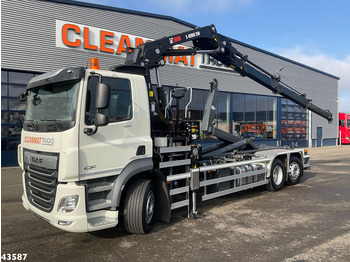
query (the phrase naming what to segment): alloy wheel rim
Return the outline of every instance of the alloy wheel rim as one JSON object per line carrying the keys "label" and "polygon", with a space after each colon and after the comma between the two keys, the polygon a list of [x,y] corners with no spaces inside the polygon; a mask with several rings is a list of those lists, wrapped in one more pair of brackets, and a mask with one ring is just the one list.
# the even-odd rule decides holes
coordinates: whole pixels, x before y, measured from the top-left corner
{"label": "alloy wheel rim", "polygon": [[296,162],[292,162],[290,165],[290,177],[292,180],[296,180],[299,177],[300,173],[300,168],[298,164]]}
{"label": "alloy wheel rim", "polygon": [[281,167],[280,166],[276,166],[274,169],[273,174],[273,180],[276,185],[278,185],[282,182],[283,176],[283,172]]}

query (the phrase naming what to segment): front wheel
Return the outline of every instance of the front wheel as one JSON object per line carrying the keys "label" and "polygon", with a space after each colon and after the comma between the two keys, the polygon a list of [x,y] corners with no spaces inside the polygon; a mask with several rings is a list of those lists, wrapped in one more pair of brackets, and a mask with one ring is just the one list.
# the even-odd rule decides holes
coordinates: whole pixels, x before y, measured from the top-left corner
{"label": "front wheel", "polygon": [[290,159],[289,169],[287,185],[294,185],[299,183],[303,174],[303,170],[301,162],[299,158],[292,156]]}
{"label": "front wheel", "polygon": [[145,179],[141,179],[136,181],[132,184],[127,193],[126,196],[124,208],[124,221],[125,229],[130,233],[140,233],[144,234],[149,232],[152,228],[154,219],[155,205],[155,193],[153,184],[151,180]]}
{"label": "front wheel", "polygon": [[275,159],[272,165],[270,173],[269,182],[269,187],[268,187],[270,191],[277,191],[283,188],[285,181],[285,175],[286,173],[285,168],[283,162],[279,159]]}

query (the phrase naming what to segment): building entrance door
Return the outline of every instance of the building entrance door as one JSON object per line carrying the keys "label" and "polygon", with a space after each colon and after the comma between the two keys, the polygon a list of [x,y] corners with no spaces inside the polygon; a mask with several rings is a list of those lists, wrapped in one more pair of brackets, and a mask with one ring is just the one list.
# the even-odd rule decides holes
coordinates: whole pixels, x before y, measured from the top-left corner
{"label": "building entrance door", "polygon": [[322,145],[322,127],[317,127],[317,147],[321,147]]}

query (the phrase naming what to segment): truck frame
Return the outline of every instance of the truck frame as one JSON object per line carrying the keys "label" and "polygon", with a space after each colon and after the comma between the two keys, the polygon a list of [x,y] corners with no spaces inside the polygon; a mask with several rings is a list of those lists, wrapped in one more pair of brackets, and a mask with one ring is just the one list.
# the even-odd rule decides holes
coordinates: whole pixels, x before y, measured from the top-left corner
{"label": "truck frame", "polygon": [[[282,82],[280,76],[268,72],[251,61],[237,50],[230,39],[217,33],[215,26],[210,25],[149,42],[135,48],[128,48],[125,65],[113,66],[109,70],[89,69],[81,67],[65,68],[34,77],[28,84],[26,90],[18,99],[27,99],[28,105],[21,140],[18,150],[18,161],[23,171],[23,204],[25,208],[58,228],[72,232],[88,232],[114,227],[122,220],[127,231],[131,233],[148,233],[156,219],[169,223],[172,209],[187,207],[189,217],[198,218],[197,200],[204,201],[243,190],[265,185],[271,190],[281,190],[286,183],[291,185],[299,183],[303,175],[303,170],[310,168],[307,150],[293,148],[259,147],[250,139],[243,139],[216,128],[213,124],[215,116],[215,101],[218,91],[218,82],[215,78],[211,83],[202,122],[191,120],[188,116],[188,103],[184,109],[186,117],[179,119],[180,101],[188,91],[191,98],[191,88],[173,88],[169,95],[161,84],[160,68],[165,65],[164,57],[203,54],[208,54],[233,70],[259,83],[274,92],[283,96],[331,121],[332,113],[316,106],[302,94]],[[208,147],[202,147],[198,140],[201,135],[217,137],[218,143]],[[185,49],[173,49],[177,44],[191,42],[193,47]],[[157,85],[151,83],[151,70],[156,72]]]}

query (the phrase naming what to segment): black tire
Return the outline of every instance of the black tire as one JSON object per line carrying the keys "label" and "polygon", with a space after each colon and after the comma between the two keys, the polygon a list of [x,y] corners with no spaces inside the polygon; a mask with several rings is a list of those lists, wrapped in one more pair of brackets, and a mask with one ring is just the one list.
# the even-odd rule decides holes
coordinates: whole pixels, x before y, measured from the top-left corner
{"label": "black tire", "polygon": [[294,185],[300,183],[301,179],[303,175],[303,169],[302,164],[299,158],[293,156],[290,158],[289,169],[287,184],[290,185]]}
{"label": "black tire", "polygon": [[285,167],[283,163],[280,159],[275,159],[272,165],[270,173],[268,188],[271,191],[277,191],[282,189],[285,183],[286,177],[286,172]]}
{"label": "black tire", "polygon": [[139,233],[143,234],[147,233],[152,229],[153,225],[155,209],[155,193],[153,184],[151,180],[145,179],[141,179],[134,182],[131,186],[127,192],[125,200],[124,211],[123,216],[125,229],[130,233]]}

